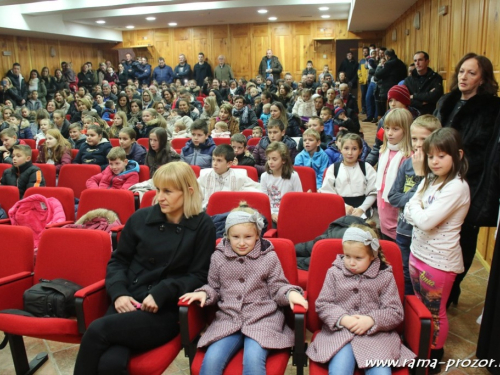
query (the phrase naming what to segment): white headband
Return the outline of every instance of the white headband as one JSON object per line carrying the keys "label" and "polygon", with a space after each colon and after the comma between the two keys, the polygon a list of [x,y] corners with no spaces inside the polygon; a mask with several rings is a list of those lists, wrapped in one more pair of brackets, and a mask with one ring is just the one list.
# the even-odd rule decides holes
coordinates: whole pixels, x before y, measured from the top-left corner
{"label": "white headband", "polygon": [[360,242],[367,246],[369,245],[373,251],[375,258],[378,254],[378,251],[380,247],[379,241],[377,238],[373,238],[370,232],[361,229],[356,227],[349,227],[345,232],[343,237],[342,242],[343,243],[347,241],[351,241]]}
{"label": "white headband", "polygon": [[230,213],[227,217],[225,227],[225,233],[227,234],[229,229],[233,226],[238,224],[247,223],[255,223],[258,229],[259,233],[261,232],[264,227],[264,220],[257,211],[252,214],[242,211],[235,211]]}

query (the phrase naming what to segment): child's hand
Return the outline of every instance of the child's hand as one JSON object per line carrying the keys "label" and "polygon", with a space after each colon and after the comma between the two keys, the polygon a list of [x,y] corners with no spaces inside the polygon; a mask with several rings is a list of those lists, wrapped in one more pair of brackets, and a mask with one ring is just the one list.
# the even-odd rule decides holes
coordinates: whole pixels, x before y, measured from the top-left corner
{"label": "child's hand", "polygon": [[207,297],[207,296],[206,292],[202,291],[198,292],[194,292],[185,294],[179,298],[182,302],[186,302],[186,300],[188,304],[190,304],[195,301],[199,301],[200,302],[200,306],[203,307],[206,301]]}
{"label": "child's hand", "polygon": [[416,176],[423,176],[425,175],[424,168],[424,154],[421,148],[418,148],[416,152],[412,155],[412,163],[414,171]]}
{"label": "child's hand", "polygon": [[149,312],[154,313],[158,312],[158,307],[152,295],[150,293],[143,301],[142,303],[141,310]]}
{"label": "child's hand", "polygon": [[354,210],[354,208],[353,207],[349,205],[345,205],[346,211],[346,215],[352,215]]}
{"label": "child's hand", "polygon": [[1,147],[0,145],[0,151],[7,151],[6,147],[2,145]]}
{"label": "child's hand", "polygon": [[237,166],[238,164],[238,160],[236,156],[233,161],[233,166]]}
{"label": "child's hand", "polygon": [[273,222],[277,223],[278,219],[278,214],[272,214],[272,218]]}
{"label": "child's hand", "polygon": [[375,323],[373,319],[369,316],[363,315],[354,315],[351,317],[356,318],[355,324],[351,327],[350,331],[355,334],[358,335],[362,335],[372,327]]}
{"label": "child's hand", "polygon": [[350,331],[351,331],[352,328],[356,323],[358,319],[353,317],[354,316],[346,315],[341,319],[340,324],[342,326]]}
{"label": "child's hand", "polygon": [[3,159],[5,159],[9,157],[10,155],[11,154],[7,151],[3,153]]}
{"label": "child's hand", "polygon": [[306,309],[307,311],[308,307],[308,303],[306,299],[298,292],[294,290],[292,290],[289,294],[288,299],[289,297],[290,306],[293,311],[293,309],[295,304],[300,305]]}
{"label": "child's hand", "polygon": [[360,208],[356,208],[352,211],[351,215],[359,217],[363,215],[364,213],[364,211]]}
{"label": "child's hand", "polygon": [[131,312],[137,310],[137,305],[141,304],[133,298],[129,296],[121,296],[115,300],[114,306],[116,311],[119,313]]}

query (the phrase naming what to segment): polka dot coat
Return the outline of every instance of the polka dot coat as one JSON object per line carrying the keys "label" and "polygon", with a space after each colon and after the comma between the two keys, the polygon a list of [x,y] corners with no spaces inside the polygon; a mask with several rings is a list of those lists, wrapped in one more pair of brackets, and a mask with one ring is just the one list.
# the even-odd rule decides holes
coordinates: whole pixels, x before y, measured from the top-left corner
{"label": "polka dot coat", "polygon": [[[308,349],[307,354],[312,360],[322,363],[328,362],[346,343],[351,343],[358,367],[365,368],[367,360],[400,360],[411,359],[416,356],[403,345],[399,336],[395,330],[403,320],[404,313],[391,267],[382,268],[379,258],[375,259],[367,270],[362,274],[357,275],[353,274],[344,266],[343,255],[339,255],[327,273],[322,290],[316,302],[316,310],[323,323],[322,329]],[[373,318],[375,324],[363,335],[355,335],[346,328],[339,328],[337,324],[340,318],[345,315],[367,315]]]}
{"label": "polka dot coat", "polygon": [[197,290],[207,292],[206,306],[217,304],[219,308],[213,321],[199,341],[198,347],[203,347],[239,331],[256,341],[264,348],[271,349],[280,349],[293,346],[294,337],[293,332],[285,323],[285,316],[280,306],[290,305],[286,293],[292,289],[302,292],[300,287],[290,285],[284,275],[280,262],[272,244],[266,240],[258,241],[254,249],[245,256],[240,256],[233,251],[228,241],[224,239],[217,247],[211,259],[208,280],[208,284]]}

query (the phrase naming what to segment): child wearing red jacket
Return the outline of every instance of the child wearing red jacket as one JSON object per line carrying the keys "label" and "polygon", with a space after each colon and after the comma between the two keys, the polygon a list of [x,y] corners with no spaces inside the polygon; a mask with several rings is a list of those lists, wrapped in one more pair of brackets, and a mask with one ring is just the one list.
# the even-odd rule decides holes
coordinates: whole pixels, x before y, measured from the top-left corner
{"label": "child wearing red jacket", "polygon": [[113,147],[108,154],[107,158],[109,162],[109,166],[105,168],[103,172],[93,176],[87,180],[86,185],[87,188],[111,189],[126,189],[139,182],[139,166],[137,162],[133,160],[127,160],[125,151],[120,147]]}

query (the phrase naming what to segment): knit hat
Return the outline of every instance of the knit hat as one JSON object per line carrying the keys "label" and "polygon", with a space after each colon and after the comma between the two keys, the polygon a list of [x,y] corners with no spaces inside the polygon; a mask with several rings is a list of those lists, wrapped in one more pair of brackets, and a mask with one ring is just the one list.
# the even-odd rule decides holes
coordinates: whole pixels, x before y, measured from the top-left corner
{"label": "knit hat", "polygon": [[389,90],[388,95],[388,101],[392,99],[394,99],[400,102],[407,107],[409,107],[411,103],[410,94],[408,88],[404,85],[395,85]]}
{"label": "knit hat", "polygon": [[252,214],[242,211],[234,211],[230,212],[226,219],[225,228],[225,233],[227,234],[229,229],[233,226],[238,224],[247,223],[253,223],[257,226],[259,233],[261,232],[264,227],[264,221],[260,214],[256,211]]}
{"label": "knit hat", "polygon": [[345,113],[346,111],[342,108],[338,107],[335,109],[335,113],[334,118],[337,119],[340,115],[341,113]]}

